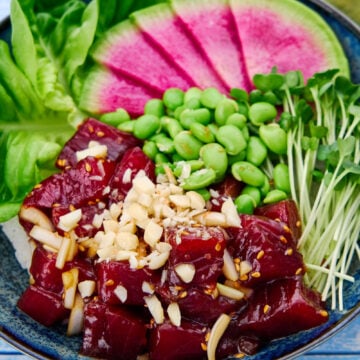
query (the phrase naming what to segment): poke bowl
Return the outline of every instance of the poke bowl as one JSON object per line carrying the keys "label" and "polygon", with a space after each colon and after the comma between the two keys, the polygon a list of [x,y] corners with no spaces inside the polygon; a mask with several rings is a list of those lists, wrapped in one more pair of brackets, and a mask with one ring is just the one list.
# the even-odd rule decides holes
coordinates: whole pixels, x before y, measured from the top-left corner
{"label": "poke bowl", "polygon": [[[29,272],[25,266],[30,266],[30,261],[25,252],[31,250],[30,245],[21,243],[26,235],[23,229],[19,228],[17,216],[1,224],[0,233],[0,249],[2,256],[0,260],[0,297],[2,308],[0,315],[0,336],[18,349],[35,358],[44,359],[85,359],[94,357],[101,357],[101,353],[91,352],[91,346],[84,350],[82,334],[78,333],[72,336],[67,336],[68,326],[68,321],[62,322],[55,321],[55,325],[45,326],[31,318],[27,313],[33,311],[19,301],[29,287]],[[335,334],[360,314],[360,260],[356,249],[353,260],[344,279],[351,279],[342,283],[342,297],[340,302],[333,306],[331,298],[327,298],[324,306],[327,321],[318,324],[314,327],[267,341],[259,346],[253,354],[241,354],[242,357],[249,359],[284,359],[293,358],[311,349]],[[358,26],[337,10],[324,2],[316,0],[305,0],[300,2],[319,15],[327,24],[336,36],[348,60],[352,82],[356,84],[360,84],[360,66],[358,60],[360,56],[360,30]],[[11,44],[11,25],[8,18],[1,25],[0,31],[1,39]],[[89,96],[88,101],[90,107],[99,105],[94,97],[100,98],[100,92],[95,92],[95,97]],[[140,95],[134,102],[127,95],[125,100],[129,103],[130,114],[134,110],[137,99],[142,99]],[[133,141],[132,146],[138,146],[140,141],[144,140],[144,136],[138,132],[138,139],[132,138],[129,142]],[[31,195],[38,190],[33,183],[34,188],[26,198],[29,204],[32,200]],[[64,188],[51,188],[54,193],[59,193],[61,198]],[[158,94],[160,90],[153,88],[145,90],[151,94]],[[30,231],[27,226],[25,215],[21,220],[26,231]],[[135,15],[141,20],[142,11],[135,8]],[[79,82],[89,68],[84,65]],[[234,359],[240,357],[240,353],[225,358]],[[245,338],[250,347],[252,346],[252,339]],[[147,165],[142,164],[141,169],[147,172]],[[143,190],[146,193],[146,183],[142,182]],[[74,124],[78,120],[77,115],[72,119]],[[69,160],[69,157],[59,157],[60,160]],[[117,297],[121,298],[125,294],[118,292]],[[99,52],[106,50],[107,42]],[[25,72],[32,73],[26,69],[26,65],[22,65]],[[258,261],[264,254],[258,252]],[[107,356],[111,358],[116,356],[110,352]],[[246,287],[240,287],[239,290],[246,292]],[[134,111],[134,118],[141,116]],[[72,133],[66,140],[77,135]],[[44,23],[50,30],[52,25]],[[60,208],[58,218],[63,215]],[[89,169],[85,166],[85,174]],[[70,191],[72,197],[77,196]],[[147,303],[147,307],[151,307],[151,303]],[[156,323],[156,315],[152,314]],[[143,82],[142,78],[135,81]],[[206,345],[203,349],[206,355]],[[128,78],[124,75],[125,83]],[[105,92],[106,85],[101,91]],[[74,80],[74,87],[78,86]],[[96,119],[93,125],[97,126]],[[263,307],[264,313],[268,311]],[[82,125],[77,125],[80,130]],[[140,7],[146,7],[143,3]],[[62,59],[64,65],[66,60]],[[69,67],[71,72],[71,61]],[[126,132],[125,128],[120,130]],[[358,252],[359,247],[355,245]],[[154,3],[150,1],[148,5]],[[135,130],[131,131],[136,134]]]}

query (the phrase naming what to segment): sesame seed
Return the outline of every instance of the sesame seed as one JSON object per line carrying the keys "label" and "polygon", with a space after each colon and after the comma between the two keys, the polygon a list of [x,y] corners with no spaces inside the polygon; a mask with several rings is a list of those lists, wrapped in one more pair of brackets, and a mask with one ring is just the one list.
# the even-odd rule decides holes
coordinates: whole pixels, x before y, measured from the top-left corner
{"label": "sesame seed", "polygon": [[245,357],[245,354],[241,353],[237,353],[239,354],[235,354],[234,357],[234,358],[241,359]]}
{"label": "sesame seed", "polygon": [[207,349],[207,345],[205,343],[201,343],[201,347],[203,351],[206,351]]}
{"label": "sesame seed", "polygon": [[187,295],[187,291],[183,291],[179,294],[179,298],[182,299],[186,297]]}
{"label": "sesame seed", "polygon": [[36,184],[34,187],[34,189],[38,189],[42,187],[42,184]]}
{"label": "sesame seed", "polygon": [[303,269],[301,267],[297,269],[295,273],[295,275],[300,275],[302,273]]}
{"label": "sesame seed", "polygon": [[296,225],[296,227],[300,228],[301,226],[301,222],[302,221],[298,220],[295,225]]}
{"label": "sesame seed", "polygon": [[240,279],[241,281],[245,281],[248,280],[248,275],[245,274],[241,276]]}
{"label": "sesame seed", "polygon": [[258,278],[261,277],[261,273],[257,271],[258,272],[254,272],[250,275],[254,278]]}
{"label": "sesame seed", "polygon": [[285,224],[283,226],[283,230],[288,233],[291,233],[291,229]]}
{"label": "sesame seed", "polygon": [[281,235],[279,238],[281,242],[284,242],[282,243],[287,244],[288,241],[287,240],[285,236]]}
{"label": "sesame seed", "polygon": [[106,281],[105,284],[106,286],[110,286],[114,285],[114,280],[112,279],[110,279]]}
{"label": "sesame seed", "polygon": [[291,256],[293,253],[293,249],[292,248],[288,248],[287,250],[286,248],[285,255],[287,256]]}
{"label": "sesame seed", "polygon": [[256,258],[258,259],[256,260],[259,260],[263,257],[265,253],[264,250],[260,250],[258,253]]}
{"label": "sesame seed", "polygon": [[328,317],[328,312],[325,310],[321,310],[320,309],[319,314],[324,317]]}
{"label": "sesame seed", "polygon": [[102,137],[106,134],[102,131],[97,131],[96,135],[99,137]]}
{"label": "sesame seed", "polygon": [[219,251],[223,248],[222,247],[220,243],[217,243],[215,247],[216,252],[217,251]]}
{"label": "sesame seed", "polygon": [[67,160],[65,159],[58,159],[57,161],[57,165],[61,167],[65,167],[67,163]]}
{"label": "sesame seed", "polygon": [[75,211],[76,209],[76,207],[72,204],[69,205],[69,210],[71,211]]}
{"label": "sesame seed", "polygon": [[269,312],[271,307],[269,306],[271,305],[266,304],[263,309],[263,313],[266,314]]}
{"label": "sesame seed", "polygon": [[88,172],[90,172],[92,169],[91,165],[88,163],[86,163],[85,166],[85,170]]}
{"label": "sesame seed", "polygon": [[94,130],[93,126],[89,124],[88,127],[88,129],[89,133],[93,133],[94,131]]}

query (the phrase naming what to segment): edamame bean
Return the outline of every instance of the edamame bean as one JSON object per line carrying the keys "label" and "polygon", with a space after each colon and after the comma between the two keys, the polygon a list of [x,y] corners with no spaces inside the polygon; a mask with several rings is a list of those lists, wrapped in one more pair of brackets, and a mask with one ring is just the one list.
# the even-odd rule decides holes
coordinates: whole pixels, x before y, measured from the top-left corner
{"label": "edamame bean", "polygon": [[226,125],[219,127],[216,136],[217,141],[222,145],[223,145],[229,155],[235,155],[239,153],[246,148],[247,144],[242,132],[242,131],[233,125]]}
{"label": "edamame bean", "polygon": [[128,120],[130,121],[125,121],[121,123],[117,126],[118,129],[125,132],[133,133],[134,128],[135,120]]}
{"label": "edamame bean", "polygon": [[209,110],[205,108],[201,108],[199,109],[186,109],[181,113],[180,118],[180,123],[185,129],[189,129],[191,124],[195,122],[202,123],[200,124],[206,125],[210,123],[211,119],[211,114]]}
{"label": "edamame bean", "polygon": [[273,176],[274,184],[275,188],[284,192],[288,194],[291,192],[290,180],[289,175],[289,170],[287,165],[283,163],[279,163],[274,167],[273,172]]}
{"label": "edamame bean", "polygon": [[214,182],[216,178],[216,174],[214,170],[209,168],[206,169],[203,169],[193,172],[188,178],[184,179],[182,186],[184,190],[194,190],[206,188]]}
{"label": "edamame bean", "polygon": [[174,152],[175,150],[174,144],[172,139],[168,138],[168,137],[164,135],[162,136],[158,136],[155,141],[155,143],[159,151],[163,153],[170,154]]}
{"label": "edamame bean", "polygon": [[261,125],[259,129],[259,135],[267,147],[273,152],[279,155],[283,155],[287,153],[287,133],[279,125],[275,123],[265,125]]}
{"label": "edamame bean", "polygon": [[253,124],[258,126],[264,123],[272,120],[276,117],[277,113],[275,106],[269,103],[265,102],[259,102],[252,104],[249,109],[249,118],[250,120]]}
{"label": "edamame bean", "polygon": [[204,161],[203,161],[199,159],[198,160],[180,161],[177,163],[173,171],[173,172],[176,177],[180,177],[180,176],[182,173],[184,166],[189,166],[190,168],[190,172],[193,172],[202,169],[204,166]]}
{"label": "edamame bean", "polygon": [[234,178],[247,184],[256,187],[260,187],[264,184],[266,176],[261,170],[251,163],[244,161],[240,161],[233,164],[231,168],[231,172]]}
{"label": "edamame bean", "polygon": [[199,109],[201,108],[201,104],[200,99],[196,98],[193,98],[185,102],[184,106],[188,109]]}
{"label": "edamame bean", "polygon": [[237,209],[238,213],[243,214],[253,214],[254,210],[256,206],[253,198],[249,195],[245,194],[242,194],[235,198],[234,203]]}
{"label": "edamame bean", "polygon": [[196,87],[191,87],[185,92],[184,99],[184,103],[186,103],[191,100],[193,99],[197,99],[200,100],[202,94],[202,90]]}
{"label": "edamame bean", "polygon": [[145,105],[144,110],[144,114],[148,114],[153,115],[159,118],[161,118],[165,113],[164,104],[162,100],[160,99],[149,99]]}
{"label": "edamame bean", "polygon": [[216,137],[216,135],[218,131],[218,126],[216,124],[212,123],[208,124],[208,127],[214,136]]}
{"label": "edamame bean", "polygon": [[239,153],[240,154],[234,155],[228,155],[228,162],[229,166],[230,166],[236,162],[242,161],[246,159],[246,150],[244,150]]}
{"label": "edamame bean", "polygon": [[[172,115],[175,119],[179,121],[180,119],[180,117],[183,111],[186,110],[186,106],[184,104],[178,107],[173,111],[172,110]],[[171,111],[169,111],[169,114],[171,114]]]}
{"label": "edamame bean", "polygon": [[247,120],[245,116],[243,114],[235,113],[228,117],[226,121],[226,125],[233,125],[239,128],[240,130],[246,127]]}
{"label": "edamame bean", "polygon": [[251,136],[249,139],[247,146],[246,160],[252,163],[257,166],[259,166],[263,163],[267,156],[267,147],[259,137]]}
{"label": "edamame bean", "polygon": [[253,186],[247,185],[242,189],[241,194],[246,195],[244,194],[251,196],[255,203],[255,206],[257,206],[260,204],[261,200],[261,193],[259,189],[259,188]]}
{"label": "edamame bean", "polygon": [[156,156],[158,152],[158,148],[155,143],[156,142],[150,141],[145,141],[144,145],[143,145],[142,149],[145,154],[146,155],[152,160],[154,161]]}
{"label": "edamame bean", "polygon": [[201,188],[203,189],[197,189],[193,191],[195,191],[201,195],[205,201],[207,201],[211,199],[211,194],[209,190],[205,188]]}
{"label": "edamame bean", "polygon": [[215,141],[215,138],[209,127],[206,126],[202,124],[195,122],[190,125],[190,130],[193,135],[199,140],[204,143],[211,143]]}
{"label": "edamame bean", "polygon": [[238,105],[235,101],[230,99],[224,98],[217,104],[214,115],[215,121],[219,126],[225,125],[226,122],[229,116],[236,113],[238,109]]}
{"label": "edamame bean", "polygon": [[237,100],[237,101],[242,102],[248,102],[249,98],[248,92],[242,89],[238,88],[232,88],[230,91],[230,96]]}
{"label": "edamame bean", "polygon": [[191,160],[198,159],[200,150],[203,144],[202,142],[201,142],[188,131],[182,131],[175,136],[174,141],[175,150],[176,150],[178,154],[186,160]]}
{"label": "edamame bean", "polygon": [[155,164],[159,165],[160,164],[169,163],[169,158],[163,153],[157,153],[155,156],[155,160],[154,158]]}
{"label": "edamame bean", "polygon": [[203,161],[206,168],[210,168],[214,170],[216,174],[216,178],[215,181],[217,182],[223,179],[228,167],[228,161],[227,154],[224,148],[220,144],[216,143],[210,143],[203,146],[200,151],[200,156]]}
{"label": "edamame bean", "polygon": [[161,126],[165,129],[172,139],[180,132],[184,130],[180,123],[175,119],[170,117],[165,116],[161,118]]}
{"label": "edamame bean", "polygon": [[100,118],[101,121],[105,123],[116,127],[120,124],[124,122],[129,121],[131,120],[130,116],[126,110],[122,108],[119,108],[114,112],[103,114]]}
{"label": "edamame bean", "polygon": [[268,193],[270,190],[270,184],[269,180],[267,176],[265,176],[264,183],[260,188],[259,186],[259,189],[261,193],[262,197],[265,197]]}
{"label": "edamame bean", "polygon": [[171,110],[175,110],[179,106],[183,105],[184,101],[184,93],[181,89],[177,88],[169,88],[164,92],[163,97],[163,101],[165,106]]}
{"label": "edamame bean", "polygon": [[133,132],[134,136],[140,139],[144,140],[149,138],[157,132],[160,128],[160,119],[157,117],[153,115],[150,114],[141,115],[138,119],[134,120],[134,125]]}
{"label": "edamame bean", "polygon": [[202,92],[201,97],[200,99],[202,104],[209,109],[215,109],[217,105],[224,97],[224,95],[219,92],[216,88],[210,87],[208,88],[207,88]]}
{"label": "edamame bean", "polygon": [[276,203],[283,200],[287,199],[287,194],[283,191],[276,189],[269,191],[263,200],[264,205],[265,204]]}

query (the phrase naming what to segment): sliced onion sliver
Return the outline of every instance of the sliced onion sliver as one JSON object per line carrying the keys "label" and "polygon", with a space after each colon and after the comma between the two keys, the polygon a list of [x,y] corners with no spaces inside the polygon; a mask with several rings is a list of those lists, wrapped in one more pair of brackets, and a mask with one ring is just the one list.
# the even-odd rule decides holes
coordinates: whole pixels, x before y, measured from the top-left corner
{"label": "sliced onion sliver", "polygon": [[207,359],[210,360],[216,360],[216,349],[221,338],[227,328],[229,324],[231,319],[229,315],[225,314],[221,314],[213,326],[211,330],[207,346]]}

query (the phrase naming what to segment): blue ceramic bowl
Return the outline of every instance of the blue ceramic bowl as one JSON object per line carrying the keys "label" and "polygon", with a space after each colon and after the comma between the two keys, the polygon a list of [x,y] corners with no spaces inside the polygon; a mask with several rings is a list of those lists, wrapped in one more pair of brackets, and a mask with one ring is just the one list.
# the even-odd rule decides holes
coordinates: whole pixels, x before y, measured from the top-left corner
{"label": "blue ceramic bowl", "polygon": [[[28,275],[20,266],[15,257],[14,251],[9,241],[0,228],[0,279],[0,336],[25,353],[39,359],[60,359],[65,360],[84,359],[86,358],[78,354],[81,342],[81,337],[65,337],[65,328],[60,326],[55,328],[46,328],[40,325],[18,310],[16,306],[17,300],[28,284]],[[246,359],[287,359],[292,358],[320,344],[345,326],[353,319],[360,314],[360,264],[358,260],[353,266],[352,272],[355,276],[356,280],[354,284],[348,283],[344,291],[344,312],[334,311],[330,313],[330,320],[324,325],[308,331],[274,341],[264,348],[257,354]],[[345,16],[320,0],[305,0],[301,1],[315,10],[327,21],[339,38],[350,61],[352,79],[356,83],[360,83],[360,28]],[[8,20],[1,25],[0,32],[0,37],[9,41],[10,33],[10,24]]]}

